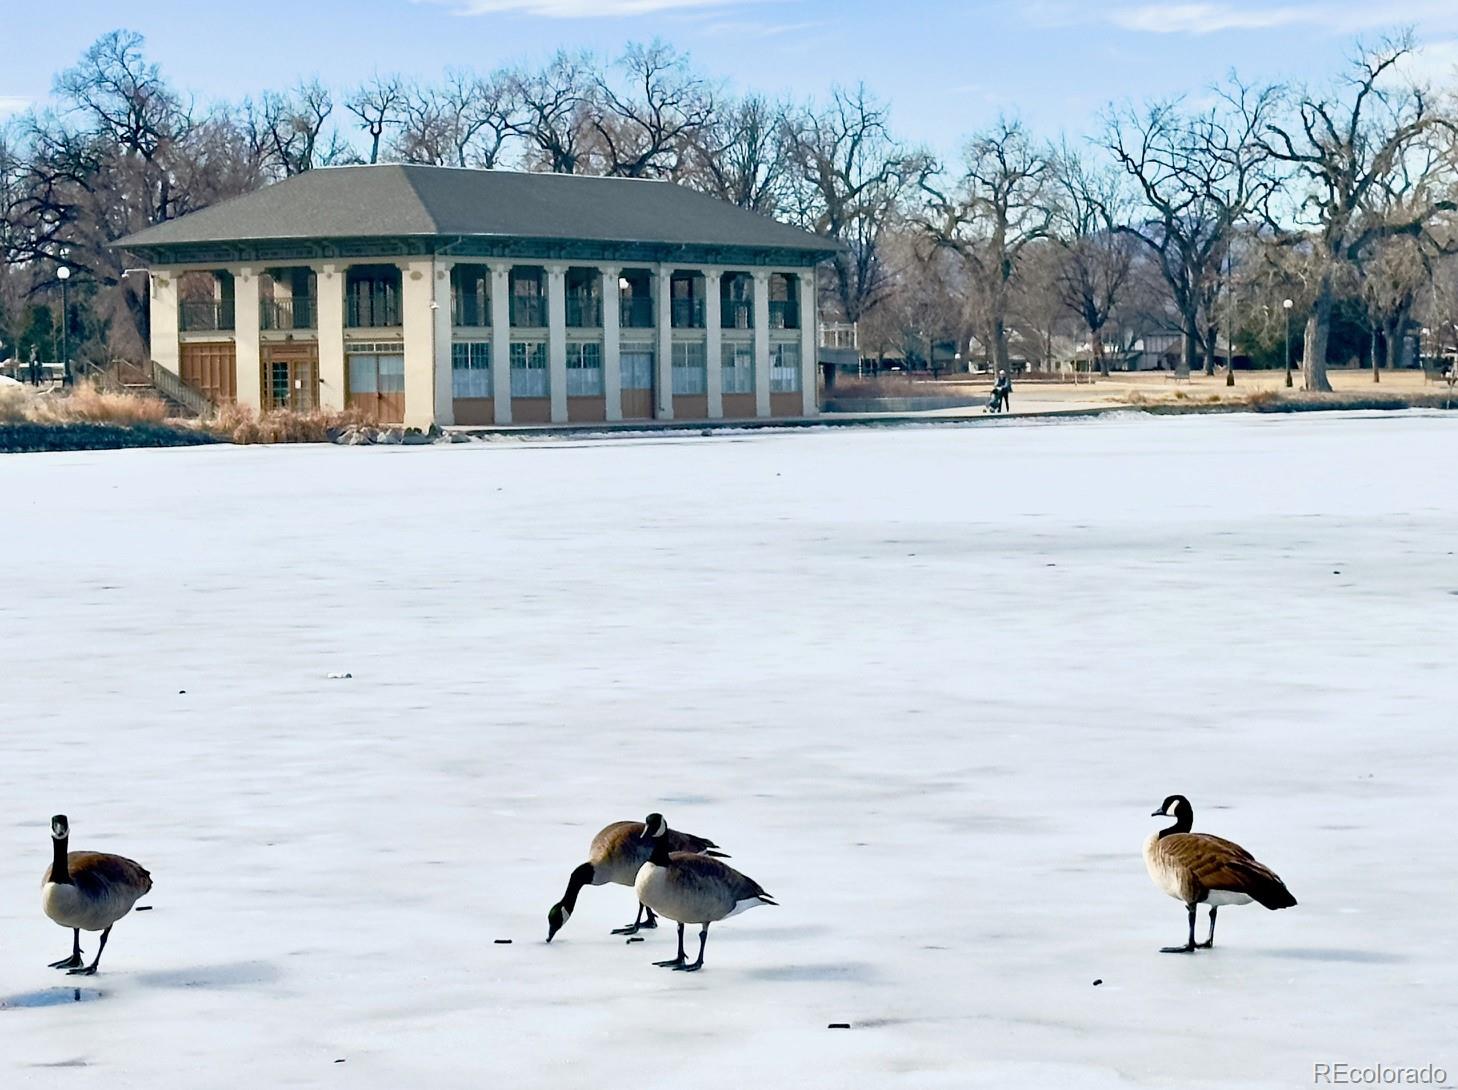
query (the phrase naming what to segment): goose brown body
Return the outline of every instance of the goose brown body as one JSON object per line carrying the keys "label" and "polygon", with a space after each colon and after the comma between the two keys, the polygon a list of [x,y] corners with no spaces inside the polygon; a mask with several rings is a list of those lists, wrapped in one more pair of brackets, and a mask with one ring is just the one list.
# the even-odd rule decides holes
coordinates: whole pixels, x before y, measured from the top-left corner
{"label": "goose brown body", "polygon": [[[52,921],[73,931],[73,947],[71,955],[50,966],[88,975],[96,972],[113,925],[132,910],[137,900],[152,890],[151,874],[134,860],[118,855],[94,852],[69,852],[69,820],[63,815],[56,815],[51,822],[53,858],[42,879],[42,909]],[[82,930],[100,932],[98,950],[91,964],[83,967],[80,934]]]}
{"label": "goose brown body", "polygon": [[[578,896],[583,886],[612,884],[633,887],[640,868],[652,855],[655,842],[646,836],[644,823],[637,821],[618,821],[605,826],[592,838],[586,861],[573,870],[563,897],[548,913],[549,932],[547,938],[549,943],[575,910]],[[687,833],[670,830],[671,850],[717,858],[726,857],[712,840]],[[635,934],[639,929],[657,927],[653,911],[640,901],[637,917],[631,925],[613,930],[615,934]]]}
{"label": "goose brown body", "polygon": [[[1217,908],[1256,902],[1271,910],[1293,907],[1297,902],[1278,875],[1238,843],[1210,834],[1192,832],[1193,808],[1183,795],[1171,795],[1152,816],[1174,817],[1174,824],[1147,837],[1142,854],[1151,878],[1162,891],[1186,905],[1190,932],[1186,944],[1162,948],[1164,952],[1188,952],[1213,946]],[[1210,933],[1204,944],[1194,942],[1196,909],[1201,903],[1210,907]]]}
{"label": "goose brown body", "polygon": [[757,882],[717,859],[685,852],[669,852],[667,863],[661,865],[649,859],[640,869],[634,887],[641,901],[660,915],[684,924],[705,924],[720,921],[755,906],[775,903]]}

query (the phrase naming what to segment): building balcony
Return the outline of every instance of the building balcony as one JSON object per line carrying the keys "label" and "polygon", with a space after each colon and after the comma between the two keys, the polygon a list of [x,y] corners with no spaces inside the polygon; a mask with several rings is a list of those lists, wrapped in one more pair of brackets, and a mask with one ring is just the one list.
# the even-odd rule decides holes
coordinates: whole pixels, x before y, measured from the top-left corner
{"label": "building balcony", "polygon": [[727,301],[722,304],[721,321],[721,328],[746,330],[754,328],[753,315],[753,303],[748,301]]}
{"label": "building balcony", "polygon": [[671,323],[673,328],[703,328],[705,324],[704,303],[702,299],[687,298],[671,299]]}
{"label": "building balcony", "polygon": [[234,305],[232,301],[195,300],[184,300],[179,303],[178,318],[180,332],[199,332],[232,331],[235,327]]}
{"label": "building balcony", "polygon": [[794,301],[772,300],[769,303],[769,328],[774,329],[794,330],[800,328],[799,305]]}
{"label": "building balcony", "polygon": [[546,300],[542,297],[534,296],[516,296],[510,299],[510,323],[512,327],[527,328],[544,328],[548,325]]}
{"label": "building balcony", "polygon": [[645,296],[631,296],[620,299],[620,327],[625,328],[645,329],[655,327],[653,300]]}
{"label": "building balcony", "polygon": [[314,297],[297,296],[290,299],[260,300],[260,330],[268,331],[314,330],[317,324],[317,310]]}
{"label": "building balcony", "polygon": [[568,296],[565,301],[566,305],[566,326],[574,328],[602,328],[602,311],[601,300],[592,296]]}
{"label": "building balcony", "polygon": [[403,326],[400,300],[391,293],[353,293],[347,298],[346,315],[346,327],[351,328],[386,328]]}
{"label": "building balcony", "polygon": [[452,308],[452,324],[456,327],[478,328],[491,326],[491,307],[489,298],[484,300],[475,295],[457,295]]}

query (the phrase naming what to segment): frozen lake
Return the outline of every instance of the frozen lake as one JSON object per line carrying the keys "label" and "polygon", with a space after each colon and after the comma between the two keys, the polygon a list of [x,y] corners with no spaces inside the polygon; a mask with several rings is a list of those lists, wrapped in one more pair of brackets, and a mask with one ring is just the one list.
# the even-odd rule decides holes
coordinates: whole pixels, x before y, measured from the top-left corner
{"label": "frozen lake", "polygon": [[[1458,421],[1432,415],[1113,418],[1081,423],[417,448],[227,448],[1,457],[0,723],[0,1085],[46,1087],[617,1088],[1300,1087],[1321,1062],[1458,1065],[1453,790],[1458,760]],[[634,915],[630,890],[590,888],[552,946],[544,918],[599,825],[652,811],[718,842],[782,903],[713,928],[703,973],[671,974],[648,964],[672,954],[670,929],[632,946],[606,933]],[[1184,938],[1184,911],[1149,883],[1139,850],[1169,792],[1191,796],[1198,828],[1236,838],[1282,875],[1301,903],[1292,910],[1227,909],[1214,951],[1184,958],[1155,952]],[[80,997],[45,963],[69,952],[69,936],[41,916],[38,886],[53,812],[71,815],[74,847],[124,852],[153,870],[155,911],[125,918]]]}

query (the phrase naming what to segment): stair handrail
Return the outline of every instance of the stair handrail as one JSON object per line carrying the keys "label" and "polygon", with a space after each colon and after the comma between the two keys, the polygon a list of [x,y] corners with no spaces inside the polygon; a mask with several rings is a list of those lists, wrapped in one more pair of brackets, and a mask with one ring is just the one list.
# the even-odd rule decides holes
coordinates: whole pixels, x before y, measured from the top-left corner
{"label": "stair handrail", "polygon": [[160,365],[154,360],[148,360],[149,380],[157,390],[194,415],[200,417],[208,416],[213,410],[214,406],[207,396],[183,380],[180,376]]}

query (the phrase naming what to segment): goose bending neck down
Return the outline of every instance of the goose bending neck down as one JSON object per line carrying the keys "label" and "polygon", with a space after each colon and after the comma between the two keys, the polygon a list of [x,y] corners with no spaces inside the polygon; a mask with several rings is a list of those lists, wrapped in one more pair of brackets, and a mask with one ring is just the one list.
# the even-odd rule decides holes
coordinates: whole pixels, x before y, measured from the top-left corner
{"label": "goose bending neck down", "polygon": [[[587,861],[572,870],[564,896],[548,912],[549,931],[546,942],[550,942],[575,912],[579,892],[585,887],[612,884],[633,886],[639,870],[653,852],[653,842],[645,835],[643,822],[621,821],[606,826],[596,834],[590,846]],[[669,849],[714,858],[728,858],[712,840],[691,834],[674,831],[669,834]],[[612,934],[629,935],[658,926],[655,912],[640,901],[634,923],[613,930]]]}
{"label": "goose bending neck down", "polygon": [[[776,901],[756,882],[716,858],[671,850],[669,829],[662,815],[654,813],[648,816],[644,823],[647,835],[653,842],[652,853],[639,871],[635,883],[635,889],[643,905],[678,923],[678,943],[676,958],[654,964],[680,971],[696,971],[703,965],[709,925],[762,905],[776,905]],[[688,964],[684,948],[685,924],[700,924],[700,946],[696,960]]]}
{"label": "goose bending neck down", "polygon": [[[1259,903],[1272,911],[1294,906],[1297,902],[1280,878],[1240,845],[1212,834],[1193,833],[1193,809],[1188,799],[1181,795],[1170,795],[1151,816],[1173,817],[1173,824],[1149,836],[1144,845],[1145,864],[1154,883],[1168,895],[1187,905],[1188,939],[1183,945],[1160,948],[1162,952],[1185,953],[1213,946],[1218,907]],[[1203,943],[1195,942],[1197,907],[1201,903],[1209,905],[1209,935]]]}
{"label": "goose bending neck down", "polygon": [[[96,971],[113,925],[130,911],[137,900],[152,889],[150,873],[134,861],[121,856],[102,853],[68,851],[69,823],[63,814],[52,818],[53,860],[42,880],[42,907],[47,916],[56,923],[73,931],[72,955],[50,964],[54,968],[66,969],[72,974],[93,975]],[[80,934],[82,930],[101,932],[97,953],[90,965],[83,966]]]}

